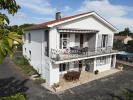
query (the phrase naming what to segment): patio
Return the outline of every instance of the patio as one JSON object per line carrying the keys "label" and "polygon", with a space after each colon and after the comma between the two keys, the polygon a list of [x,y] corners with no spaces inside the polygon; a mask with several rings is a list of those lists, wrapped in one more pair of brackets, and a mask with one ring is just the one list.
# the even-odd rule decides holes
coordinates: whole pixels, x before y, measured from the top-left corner
{"label": "patio", "polygon": [[60,82],[59,83],[60,87],[56,89],[56,92],[61,92],[68,89],[81,85],[91,81],[99,79],[105,77],[109,75],[111,75],[115,73],[120,72],[120,70],[114,68],[112,69],[111,69],[107,71],[102,72],[96,75],[92,73],[86,71],[82,71],[80,76],[79,80],[70,82],[66,81],[63,77],[63,75],[60,76]]}

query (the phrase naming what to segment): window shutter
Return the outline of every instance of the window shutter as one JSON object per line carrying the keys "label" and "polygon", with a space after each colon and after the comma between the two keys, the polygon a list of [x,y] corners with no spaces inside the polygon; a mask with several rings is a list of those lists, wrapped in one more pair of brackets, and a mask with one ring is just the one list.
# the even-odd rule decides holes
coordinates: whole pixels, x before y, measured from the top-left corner
{"label": "window shutter", "polygon": [[100,48],[102,43],[102,34],[98,34],[98,36],[97,47]]}
{"label": "window shutter", "polygon": [[112,47],[113,41],[113,36],[114,35],[110,34],[108,36],[108,45],[106,46],[111,47]]}

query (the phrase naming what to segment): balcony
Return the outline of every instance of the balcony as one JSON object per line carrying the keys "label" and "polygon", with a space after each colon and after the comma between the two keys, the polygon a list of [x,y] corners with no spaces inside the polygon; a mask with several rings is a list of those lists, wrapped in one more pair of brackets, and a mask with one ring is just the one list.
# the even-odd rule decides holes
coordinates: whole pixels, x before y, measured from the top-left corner
{"label": "balcony", "polygon": [[90,48],[86,47],[82,48],[78,47],[71,47],[67,49],[51,49],[50,56],[51,59],[55,61],[59,61],[68,60],[80,58],[89,57],[94,57],[99,55],[108,54],[115,53],[119,52],[116,50],[112,50],[112,47],[100,48]]}

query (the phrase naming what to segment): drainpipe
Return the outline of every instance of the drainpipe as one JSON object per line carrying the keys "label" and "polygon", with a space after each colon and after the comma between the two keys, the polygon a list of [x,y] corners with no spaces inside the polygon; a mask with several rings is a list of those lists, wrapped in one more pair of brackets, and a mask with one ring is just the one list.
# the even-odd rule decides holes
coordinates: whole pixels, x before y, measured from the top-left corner
{"label": "drainpipe", "polygon": [[43,46],[44,38],[43,40],[44,35],[43,37],[44,34],[42,34],[42,37],[41,42],[42,40],[41,45],[41,74],[42,76],[42,72],[43,62]]}

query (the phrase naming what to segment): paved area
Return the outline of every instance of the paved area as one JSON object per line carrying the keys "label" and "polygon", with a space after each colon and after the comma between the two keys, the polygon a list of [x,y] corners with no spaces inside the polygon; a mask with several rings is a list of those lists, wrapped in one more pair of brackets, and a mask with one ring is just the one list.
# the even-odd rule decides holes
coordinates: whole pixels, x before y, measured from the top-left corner
{"label": "paved area", "polygon": [[117,60],[118,63],[124,64],[128,66],[132,66],[133,68],[133,62],[128,62],[120,60]]}
{"label": "paved area", "polygon": [[54,94],[40,86],[40,85],[35,84],[34,82],[28,79],[22,74],[18,68],[15,68],[17,67],[13,65],[15,64],[10,63],[8,59],[7,59],[3,62],[4,63],[0,65],[0,97],[5,96],[9,96],[7,95],[14,94],[20,92],[25,93],[27,97],[28,100],[59,100],[59,97],[55,94]]}
{"label": "paved area", "polygon": [[112,68],[112,69],[102,72],[101,72],[97,75],[96,75],[93,73],[92,73],[85,71],[81,71],[80,77],[79,80],[73,82],[69,82],[64,79],[63,75],[60,76],[60,82],[59,85],[60,83],[60,88],[55,91],[60,92],[66,90],[70,88],[74,88],[73,87],[81,85],[95,80],[100,79],[107,76],[112,75],[116,73],[119,73],[121,71],[115,68]]}
{"label": "paved area", "polygon": [[10,63],[9,62],[7,58],[0,66],[0,96],[3,96],[12,94],[16,92],[22,92],[26,94],[28,98],[28,100],[113,100],[114,97],[119,97],[120,99],[119,95],[120,95],[122,90],[126,88],[126,89],[130,89],[133,93],[133,67],[124,66],[124,71],[107,77],[94,81],[81,85],[65,91],[61,93],[57,94],[55,94],[45,89],[29,80],[24,76],[23,76],[21,72],[17,69]]}

